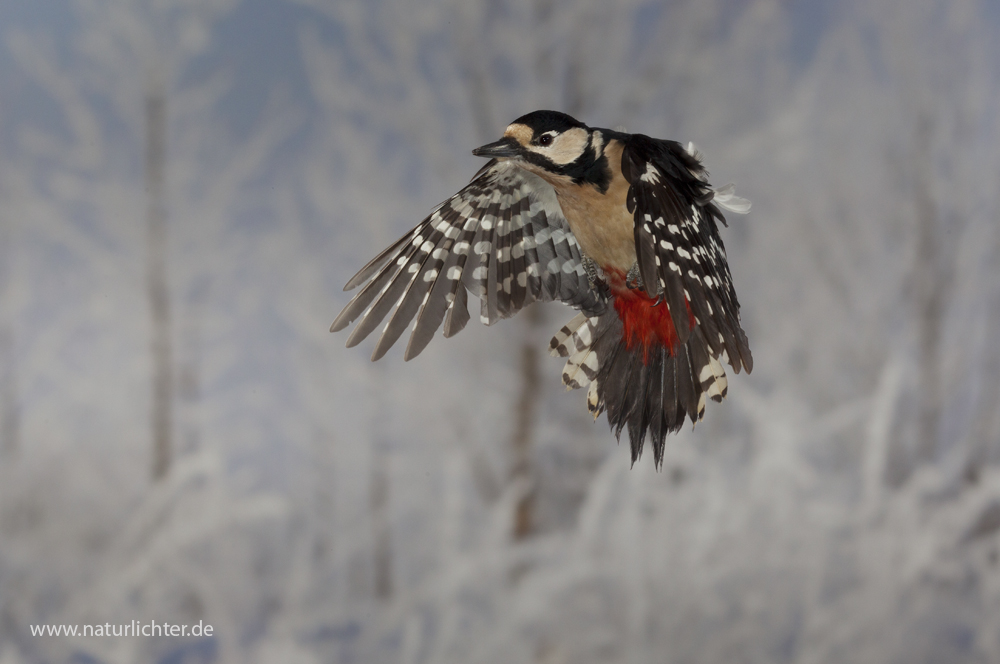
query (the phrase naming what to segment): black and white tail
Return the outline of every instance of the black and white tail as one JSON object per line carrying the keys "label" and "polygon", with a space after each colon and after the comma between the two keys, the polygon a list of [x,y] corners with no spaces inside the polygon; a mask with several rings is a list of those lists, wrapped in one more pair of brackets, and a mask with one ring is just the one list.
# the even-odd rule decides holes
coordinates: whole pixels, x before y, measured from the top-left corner
{"label": "black and white tail", "polygon": [[693,424],[703,417],[707,397],[720,403],[727,393],[727,380],[723,364],[727,359],[724,352],[718,357],[714,357],[699,325],[686,341],[670,353],[666,346],[658,345],[645,350],[641,344],[628,348],[623,337],[623,324],[615,309],[596,317],[588,317],[581,313],[560,329],[550,342],[550,354],[568,358],[562,374],[563,381],[569,390],[588,386],[587,405],[595,419],[606,410],[609,424],[619,439],[623,429],[628,428],[633,464],[639,457],[648,431],[653,444],[655,464],[659,467],[662,463],[666,435],[680,429],[687,416]]}

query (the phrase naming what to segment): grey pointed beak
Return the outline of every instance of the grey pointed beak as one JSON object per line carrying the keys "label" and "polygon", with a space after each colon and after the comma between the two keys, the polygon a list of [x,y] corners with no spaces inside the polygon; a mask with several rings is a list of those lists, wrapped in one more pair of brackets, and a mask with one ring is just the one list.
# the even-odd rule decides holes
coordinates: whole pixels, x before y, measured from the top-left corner
{"label": "grey pointed beak", "polygon": [[472,150],[473,155],[482,157],[499,158],[506,158],[515,157],[520,154],[520,146],[514,138],[509,136]]}

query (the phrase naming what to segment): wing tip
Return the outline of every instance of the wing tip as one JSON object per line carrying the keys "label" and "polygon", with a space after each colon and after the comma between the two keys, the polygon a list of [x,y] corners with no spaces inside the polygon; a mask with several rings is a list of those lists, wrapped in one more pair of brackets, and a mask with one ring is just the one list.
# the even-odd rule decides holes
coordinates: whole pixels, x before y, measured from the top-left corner
{"label": "wing tip", "polygon": [[344,330],[350,325],[353,320],[350,316],[346,315],[349,305],[335,318],[330,327],[330,332],[335,333]]}
{"label": "wing tip", "polygon": [[415,331],[410,337],[403,356],[404,362],[408,362],[419,355],[427,346],[434,336],[434,332],[439,328],[435,328],[429,332],[431,333],[418,336]]}
{"label": "wing tip", "polygon": [[386,344],[382,343],[382,339],[380,338],[373,351],[371,358],[371,362],[376,362],[385,356],[392,344]]}
{"label": "wing tip", "polygon": [[352,290],[362,283],[364,283],[365,279],[361,278],[363,273],[365,272],[365,269],[363,268],[346,282],[342,290],[345,292]]}

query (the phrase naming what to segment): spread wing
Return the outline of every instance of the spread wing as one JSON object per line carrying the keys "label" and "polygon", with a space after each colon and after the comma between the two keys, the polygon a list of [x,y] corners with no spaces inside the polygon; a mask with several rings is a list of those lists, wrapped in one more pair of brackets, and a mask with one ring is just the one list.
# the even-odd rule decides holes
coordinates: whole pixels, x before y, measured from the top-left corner
{"label": "spread wing", "polygon": [[469,320],[466,289],[481,299],[481,319],[487,325],[511,316],[533,301],[561,300],[594,316],[606,308],[605,297],[590,285],[577,242],[561,210],[552,186],[508,161],[490,161],[465,188],[439,206],[426,219],[367,264],[345,285],[345,290],[364,285],[335,320],[330,331],[340,331],[360,316],[359,322],[347,340],[348,348],[360,343],[395,308],[374,349],[372,360],[378,360],[396,342],[410,321],[416,319],[404,357],[407,361],[421,352],[442,324],[446,338],[458,333]]}
{"label": "spread wing", "polygon": [[630,185],[626,202],[635,219],[635,244],[639,269],[646,292],[652,297],[661,294],[669,306],[672,321],[681,342],[686,342],[692,332],[691,317],[696,328],[701,327],[713,358],[725,354],[736,372],[753,369],[747,336],[740,326],[739,307],[717,222],[725,220],[717,204],[734,211],[745,211],[742,199],[736,199],[726,188],[717,192],[708,185],[706,172],[697,158],[678,143],[635,134],[628,138],[622,156],[622,173]]}

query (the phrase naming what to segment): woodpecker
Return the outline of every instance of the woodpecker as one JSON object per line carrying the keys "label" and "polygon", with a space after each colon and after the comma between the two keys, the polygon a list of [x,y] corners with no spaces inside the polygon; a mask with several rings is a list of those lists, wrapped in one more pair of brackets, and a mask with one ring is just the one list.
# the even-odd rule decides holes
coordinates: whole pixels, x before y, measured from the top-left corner
{"label": "woodpecker", "polygon": [[734,195],[733,185],[713,190],[694,145],[589,126],[561,112],[542,110],[523,115],[507,127],[501,139],[471,151],[489,160],[466,187],[434,209],[427,218],[364,266],[345,286],[345,290],[363,286],[333,322],[331,332],[340,331],[360,317],[346,344],[355,347],[393,310],[374,348],[372,361],[380,359],[415,318],[404,357],[407,361],[422,351],[440,326],[449,338],[468,323],[467,290],[480,299],[480,318],[487,325],[512,316],[532,302],[559,300],[581,311],[550,340],[550,354],[567,358],[561,377],[568,390],[588,386],[587,407],[595,419],[604,411],[617,439],[627,427],[633,463],[638,459],[648,432],[657,468],[662,464],[665,437],[690,418],[692,425],[703,418],[707,398],[719,402],[727,395],[726,362],[737,372],[752,370],[752,358],[717,223],[727,224],[721,210],[745,214],[751,203]]}

